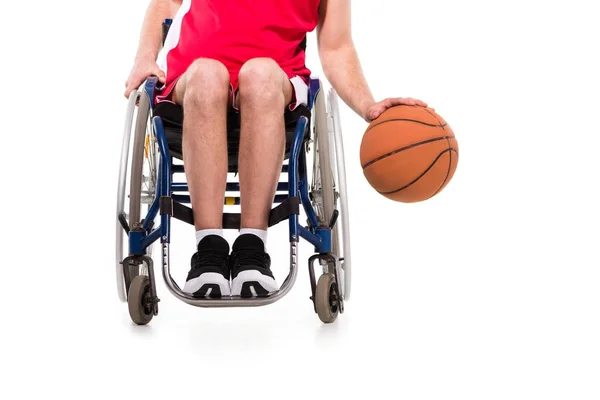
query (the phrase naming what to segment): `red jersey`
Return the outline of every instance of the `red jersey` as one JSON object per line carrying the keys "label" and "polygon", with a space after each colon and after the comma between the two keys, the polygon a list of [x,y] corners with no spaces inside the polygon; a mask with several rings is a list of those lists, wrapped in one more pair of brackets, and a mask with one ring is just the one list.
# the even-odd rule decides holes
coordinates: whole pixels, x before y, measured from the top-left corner
{"label": "red jersey", "polygon": [[221,62],[228,68],[233,88],[237,90],[238,74],[243,64],[252,58],[267,57],[275,60],[283,71],[291,78],[297,76],[301,77],[307,82],[311,72],[305,65],[305,51],[300,47],[307,34],[316,28],[318,21],[320,0],[184,0],[173,21],[163,47],[157,61],[158,65],[166,74],[166,83],[159,99],[168,95],[178,79],[196,58],[211,58]]}

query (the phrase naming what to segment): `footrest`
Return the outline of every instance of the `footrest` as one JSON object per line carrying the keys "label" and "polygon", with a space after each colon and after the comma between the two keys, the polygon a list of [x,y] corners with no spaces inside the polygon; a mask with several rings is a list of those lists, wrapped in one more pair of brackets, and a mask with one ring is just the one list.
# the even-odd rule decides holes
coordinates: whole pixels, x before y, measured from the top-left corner
{"label": "footrest", "polygon": [[170,274],[169,249],[169,243],[162,243],[163,253],[163,275],[167,287],[172,294],[180,300],[190,305],[198,307],[253,307],[262,306],[274,303],[283,297],[290,291],[294,284],[297,277],[297,266],[298,242],[290,242],[290,272],[283,282],[278,291],[264,297],[246,298],[239,296],[230,296],[218,299],[214,299],[196,298],[189,294],[182,291]]}

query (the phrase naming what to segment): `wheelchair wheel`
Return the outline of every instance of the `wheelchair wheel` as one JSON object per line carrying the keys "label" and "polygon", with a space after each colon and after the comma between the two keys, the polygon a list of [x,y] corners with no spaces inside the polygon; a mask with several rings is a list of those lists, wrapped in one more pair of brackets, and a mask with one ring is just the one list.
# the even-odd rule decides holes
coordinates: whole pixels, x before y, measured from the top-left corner
{"label": "wheelchair wheel", "polygon": [[[342,299],[347,300],[350,296],[350,249],[348,203],[346,185],[345,164],[337,95],[331,88],[326,104],[323,91],[318,92],[315,101],[316,114],[315,123],[315,136],[313,158],[313,170],[311,188],[311,194],[320,225],[328,225],[335,209],[341,214],[332,230],[332,253],[338,258],[340,267],[337,272]],[[324,265],[324,273],[331,272]]]}
{"label": "wheelchair wheel", "polygon": [[150,281],[147,275],[138,275],[133,279],[129,288],[128,297],[128,307],[130,316],[133,322],[139,325],[147,325],[152,319],[154,314],[153,311],[153,305],[149,298],[150,294]]}
{"label": "wheelchair wheel", "polygon": [[325,323],[330,323],[335,321],[339,312],[339,294],[337,288],[337,286],[332,274],[324,274],[319,277],[315,292],[315,306],[320,320]]}
{"label": "wheelchair wheel", "polygon": [[[351,291],[351,258],[349,214],[347,186],[341,122],[338,99],[337,94],[332,88],[329,93],[328,105],[331,111],[336,164],[334,164],[335,174],[338,189],[337,194],[338,194],[340,217],[338,220],[334,241],[338,245],[337,249],[343,274],[337,277],[343,282],[342,296],[344,300],[349,300]],[[340,241],[337,236],[340,232],[342,236],[341,244],[343,248],[339,249]]]}
{"label": "wheelchair wheel", "polygon": [[[146,93],[134,92],[130,97],[126,117],[119,176],[117,209],[116,266],[118,291],[120,300],[126,302],[129,288],[134,278],[139,275],[148,275],[147,267],[143,264],[139,265],[133,264],[126,266],[128,272],[124,275],[122,262],[125,255],[125,249],[128,249],[128,239],[125,233],[125,227],[133,229],[143,223],[141,218],[146,215],[156,195],[158,174],[158,163],[159,155],[157,142],[150,121],[150,103]],[[152,256],[152,245],[146,249],[147,256]]]}
{"label": "wheelchair wheel", "polygon": [[129,202],[129,214],[130,226],[143,222],[142,218],[147,212],[155,197],[157,187],[158,171],[158,147],[156,138],[152,128],[150,106],[150,101],[146,93],[142,93],[140,98],[133,142],[130,185]]}

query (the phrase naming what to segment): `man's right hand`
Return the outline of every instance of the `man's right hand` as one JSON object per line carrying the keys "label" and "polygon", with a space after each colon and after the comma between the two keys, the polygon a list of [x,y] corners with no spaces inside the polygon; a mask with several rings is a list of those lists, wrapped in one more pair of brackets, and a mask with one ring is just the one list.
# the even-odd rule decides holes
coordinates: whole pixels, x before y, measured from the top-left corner
{"label": "man's right hand", "polygon": [[139,59],[141,60],[136,60],[128,78],[125,84],[126,88],[124,94],[127,99],[133,91],[138,89],[142,82],[150,76],[157,76],[159,82],[164,84],[166,80],[165,74],[158,66],[154,60],[148,59]]}

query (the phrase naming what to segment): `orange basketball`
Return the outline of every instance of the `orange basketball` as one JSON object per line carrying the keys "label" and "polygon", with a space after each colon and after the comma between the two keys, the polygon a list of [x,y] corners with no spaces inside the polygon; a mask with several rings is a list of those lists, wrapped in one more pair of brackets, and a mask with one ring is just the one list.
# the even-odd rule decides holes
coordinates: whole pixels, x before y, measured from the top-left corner
{"label": "orange basketball", "polygon": [[363,137],[360,149],[360,159],[364,174],[370,185],[378,192],[389,199],[400,202],[411,203],[427,200],[445,188],[454,175],[458,160],[458,145],[454,133],[446,121],[431,108],[416,106],[399,105],[388,109],[378,118],[370,123]]}

